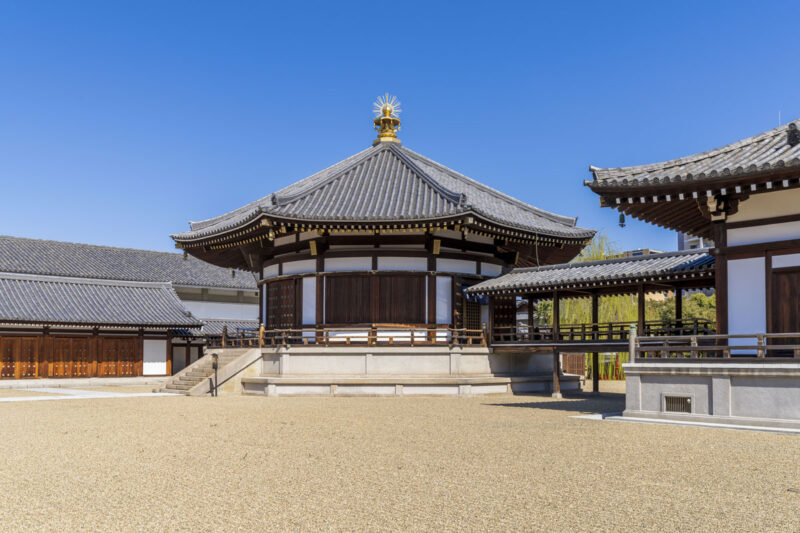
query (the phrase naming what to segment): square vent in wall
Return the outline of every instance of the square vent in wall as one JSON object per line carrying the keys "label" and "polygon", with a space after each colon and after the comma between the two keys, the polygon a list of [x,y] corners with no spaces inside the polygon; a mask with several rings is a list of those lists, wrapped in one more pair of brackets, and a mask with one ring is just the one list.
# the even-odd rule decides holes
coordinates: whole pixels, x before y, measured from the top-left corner
{"label": "square vent in wall", "polygon": [[664,396],[664,408],[665,412],[684,413],[692,414],[691,397],[687,396]]}

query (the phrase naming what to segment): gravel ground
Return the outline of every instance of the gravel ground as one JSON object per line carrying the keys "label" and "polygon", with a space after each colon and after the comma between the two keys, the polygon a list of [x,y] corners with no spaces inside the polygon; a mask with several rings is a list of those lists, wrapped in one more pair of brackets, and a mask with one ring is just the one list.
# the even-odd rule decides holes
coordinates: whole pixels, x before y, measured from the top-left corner
{"label": "gravel ground", "polygon": [[42,392],[30,391],[22,389],[0,389],[0,398],[5,397],[11,397],[34,396],[47,396],[52,394]]}
{"label": "gravel ground", "polygon": [[71,389],[88,391],[111,392],[124,394],[127,393],[141,393],[152,392],[156,385],[134,385],[130,386],[107,386],[85,387],[70,387]]}
{"label": "gravel ground", "polygon": [[[625,394],[625,380],[601,380],[599,388],[601,393],[614,393]],[[582,390],[585,392],[589,392],[593,391],[593,382],[588,378],[585,382]]]}
{"label": "gravel ground", "polygon": [[800,436],[577,419],[569,415],[622,409],[622,396],[608,394],[598,399],[570,398],[558,401],[542,396],[501,396],[466,399],[422,398],[377,398],[149,397],[0,404],[0,523],[5,531],[241,531],[284,530],[613,531],[800,531]]}

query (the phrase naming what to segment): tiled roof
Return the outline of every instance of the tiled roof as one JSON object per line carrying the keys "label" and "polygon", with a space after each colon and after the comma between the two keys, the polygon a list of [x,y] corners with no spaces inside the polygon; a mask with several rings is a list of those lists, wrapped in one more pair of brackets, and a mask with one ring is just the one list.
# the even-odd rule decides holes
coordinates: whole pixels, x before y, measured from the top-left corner
{"label": "tiled roof", "polygon": [[706,248],[676,252],[662,253],[597,261],[581,262],[530,268],[515,269],[505,275],[479,283],[466,290],[471,293],[483,294],[501,291],[524,292],[548,291],[556,289],[609,285],[615,283],[628,283],[648,280],[652,278],[680,279],[685,275],[693,277],[713,273],[714,265],[714,258]]}
{"label": "tiled roof", "polygon": [[190,256],[185,259],[183,254],[102,246],[56,241],[0,236],[0,272],[5,272],[103,279],[154,282],[170,282],[174,285],[257,290],[256,283],[252,273],[237,270],[233,277],[230,269],[218,267]]}
{"label": "tiled roof", "polygon": [[550,236],[570,238],[589,238],[595,232],[575,226],[577,219],[554,214],[534,207],[477,182],[394,143],[379,143],[320,172],[233,211],[205,221],[190,223],[191,231],[172,235],[178,241],[197,239],[237,228],[262,215],[305,221],[334,222],[374,222],[427,220],[474,213],[500,225]]}
{"label": "tiled roof", "polygon": [[214,319],[203,319],[202,333],[206,336],[221,336],[224,325],[227,326],[228,335],[235,335],[241,330],[250,330],[259,328],[259,324],[257,320]]}
{"label": "tiled roof", "polygon": [[189,314],[184,308],[170,284],[163,283],[100,280],[8,273],[0,273],[0,322],[16,323],[123,326],[154,327],[179,326],[189,327],[198,326],[202,323]]}
{"label": "tiled roof", "polygon": [[590,167],[595,179],[584,183],[597,193],[608,189],[662,187],[668,185],[702,183],[728,178],[742,177],[769,171],[791,167],[800,167],[800,119],[749,138],[709,151],[660,163],[636,166],[613,168]]}

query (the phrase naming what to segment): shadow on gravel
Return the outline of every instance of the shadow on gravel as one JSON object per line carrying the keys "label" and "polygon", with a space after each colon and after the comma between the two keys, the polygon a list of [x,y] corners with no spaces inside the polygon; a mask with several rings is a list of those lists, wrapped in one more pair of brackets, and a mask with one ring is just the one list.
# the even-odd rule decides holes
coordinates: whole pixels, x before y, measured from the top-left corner
{"label": "shadow on gravel", "polygon": [[540,400],[528,401],[508,401],[500,403],[486,403],[482,405],[492,406],[540,409],[558,411],[602,414],[623,411],[625,404],[625,395],[617,393],[603,393],[598,396],[589,396],[581,394],[565,394],[563,400],[553,400],[549,396],[539,395],[526,395],[518,399],[529,398],[540,398]]}

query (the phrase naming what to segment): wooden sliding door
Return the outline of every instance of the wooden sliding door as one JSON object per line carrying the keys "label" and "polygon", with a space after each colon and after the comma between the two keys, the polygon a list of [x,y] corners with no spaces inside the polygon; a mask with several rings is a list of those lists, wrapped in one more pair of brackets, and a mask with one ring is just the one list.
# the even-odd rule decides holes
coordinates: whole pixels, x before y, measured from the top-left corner
{"label": "wooden sliding door", "polygon": [[[770,318],[769,329],[770,333],[800,333],[800,268],[794,266],[793,268],[777,269],[772,270],[770,282],[771,288],[769,296],[770,302],[769,314]],[[773,339],[772,344],[793,344],[797,342],[797,338]],[[793,355],[787,351],[784,355]]]}

